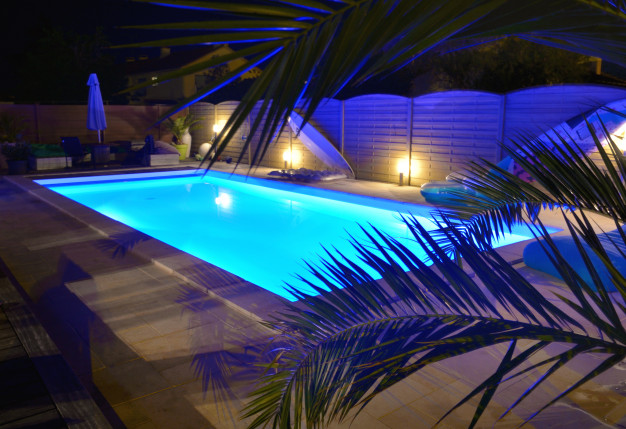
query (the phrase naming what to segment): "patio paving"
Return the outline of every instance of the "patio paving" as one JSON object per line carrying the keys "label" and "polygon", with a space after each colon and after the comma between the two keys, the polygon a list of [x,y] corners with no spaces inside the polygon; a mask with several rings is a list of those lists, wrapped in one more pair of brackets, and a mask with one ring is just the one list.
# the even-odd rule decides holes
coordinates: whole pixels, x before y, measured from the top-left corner
{"label": "patio paving", "polygon": [[[267,343],[271,333],[257,322],[280,306],[281,299],[233,275],[147,237],[66,199],[38,190],[23,179],[0,180],[0,261],[28,300],[30,306],[64,359],[112,427],[143,428],[244,428],[250,420],[239,420],[238,414],[252,385],[252,371],[240,370],[221,378],[219,368],[233,359],[247,363],[252,353]],[[431,427],[447,409],[473,388],[475,382],[496,364],[505,349],[497,347],[430,366],[418,376],[411,377],[375,398],[356,419],[332,428],[386,429]],[[626,426],[625,368],[616,367],[545,412],[526,427],[577,427],[592,428]],[[314,186],[410,202],[423,202],[417,188],[365,181],[339,180]],[[540,375],[532,371],[523,382],[507,384],[478,427],[516,428],[536,403],[529,404],[496,424],[496,420],[513,394],[518,394]],[[447,428],[466,427],[474,410],[467,404],[451,415],[439,427]],[[559,391],[577,371],[575,367],[541,388],[537,401]],[[555,281],[521,265],[521,271],[546,287],[555,287]],[[501,251],[509,261],[518,264],[524,244],[516,244]],[[593,359],[578,364],[581,369],[593,364]],[[218,163],[217,168],[226,169],[233,166]],[[254,174],[264,175],[262,168]]]}

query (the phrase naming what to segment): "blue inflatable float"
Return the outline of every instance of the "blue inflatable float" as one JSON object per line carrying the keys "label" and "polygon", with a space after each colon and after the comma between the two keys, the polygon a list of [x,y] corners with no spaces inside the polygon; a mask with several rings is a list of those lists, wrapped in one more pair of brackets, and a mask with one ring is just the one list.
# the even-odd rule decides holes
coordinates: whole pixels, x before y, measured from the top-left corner
{"label": "blue inflatable float", "polygon": [[460,194],[476,195],[476,193],[465,186],[456,182],[446,181],[435,181],[433,182],[426,183],[421,186],[420,191],[425,200],[430,203],[438,205],[463,205],[458,200]]}
{"label": "blue inflatable float", "polygon": [[[592,289],[596,290],[590,274],[579,251],[573,238],[569,236],[553,237],[556,247],[566,260],[576,272]],[[552,263],[541,245],[547,246],[544,239],[529,243],[525,248],[523,254],[524,261],[527,266],[562,279],[557,269]],[[613,265],[622,275],[626,276],[626,260],[621,252],[626,251],[623,241],[618,230],[598,235],[609,258]],[[581,243],[598,274],[605,289],[611,293],[617,290],[612,281],[609,273],[600,259],[586,243]],[[548,247],[547,251],[552,255],[552,251]]]}

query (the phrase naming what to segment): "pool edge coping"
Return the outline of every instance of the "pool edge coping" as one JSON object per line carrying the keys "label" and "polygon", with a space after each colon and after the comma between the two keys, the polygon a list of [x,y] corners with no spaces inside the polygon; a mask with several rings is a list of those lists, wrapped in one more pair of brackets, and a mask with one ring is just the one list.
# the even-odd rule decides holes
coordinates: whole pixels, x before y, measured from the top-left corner
{"label": "pool edge coping", "polygon": [[[5,176],[4,181],[26,192],[96,232],[132,254],[153,264],[234,309],[257,321],[266,320],[268,315],[274,312],[280,304],[288,303],[286,299],[238,276],[159,240],[141,233],[130,227],[34,182],[33,176]],[[198,277],[185,273],[185,269],[199,268],[204,272],[216,274],[228,279],[227,282],[214,287],[210,284],[199,282]],[[149,238],[142,243],[129,247],[115,235],[138,233]]]}

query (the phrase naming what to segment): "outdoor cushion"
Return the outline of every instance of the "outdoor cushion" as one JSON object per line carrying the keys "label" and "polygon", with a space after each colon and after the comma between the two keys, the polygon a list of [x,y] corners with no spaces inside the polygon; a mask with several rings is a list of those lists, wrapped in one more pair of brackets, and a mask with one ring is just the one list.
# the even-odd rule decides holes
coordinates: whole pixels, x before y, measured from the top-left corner
{"label": "outdoor cushion", "polygon": [[178,150],[173,146],[170,144],[166,142],[157,140],[154,143],[155,152],[159,154],[179,154]]}
{"label": "outdoor cushion", "polygon": [[65,153],[62,147],[58,145],[54,144],[40,144],[34,143],[30,145],[30,151],[31,155],[39,158],[56,157],[64,157]]}
{"label": "outdoor cushion", "polygon": [[[553,237],[554,243],[566,260],[592,289],[596,290],[590,275],[572,237]],[[546,245],[545,240],[533,241],[525,247],[523,254],[524,261],[527,266],[562,279],[556,268],[549,259],[541,244]],[[598,235],[601,241],[605,243],[604,247],[611,261],[615,267],[622,275],[626,276],[626,260],[622,255],[618,249],[622,251],[626,251],[618,230],[615,230],[608,233]],[[611,280],[611,276],[599,258],[584,241],[582,245],[596,270],[604,286],[607,291],[617,291]],[[617,250],[610,240],[617,244]],[[552,250],[548,249],[551,255]]]}

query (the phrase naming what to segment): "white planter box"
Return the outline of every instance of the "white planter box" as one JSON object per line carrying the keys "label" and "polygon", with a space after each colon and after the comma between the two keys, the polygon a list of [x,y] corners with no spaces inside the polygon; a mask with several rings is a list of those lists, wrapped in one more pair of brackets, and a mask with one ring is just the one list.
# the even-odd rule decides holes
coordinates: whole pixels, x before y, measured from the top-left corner
{"label": "white planter box", "polygon": [[174,154],[160,154],[152,154],[148,155],[149,161],[149,166],[153,166],[174,165],[179,163],[179,159],[180,155],[178,153]]}
{"label": "white planter box", "polygon": [[60,169],[72,166],[72,161],[71,157],[67,157],[67,165],[66,162],[66,157],[58,157],[38,158],[30,156],[28,161],[29,169],[37,171],[41,170]]}

